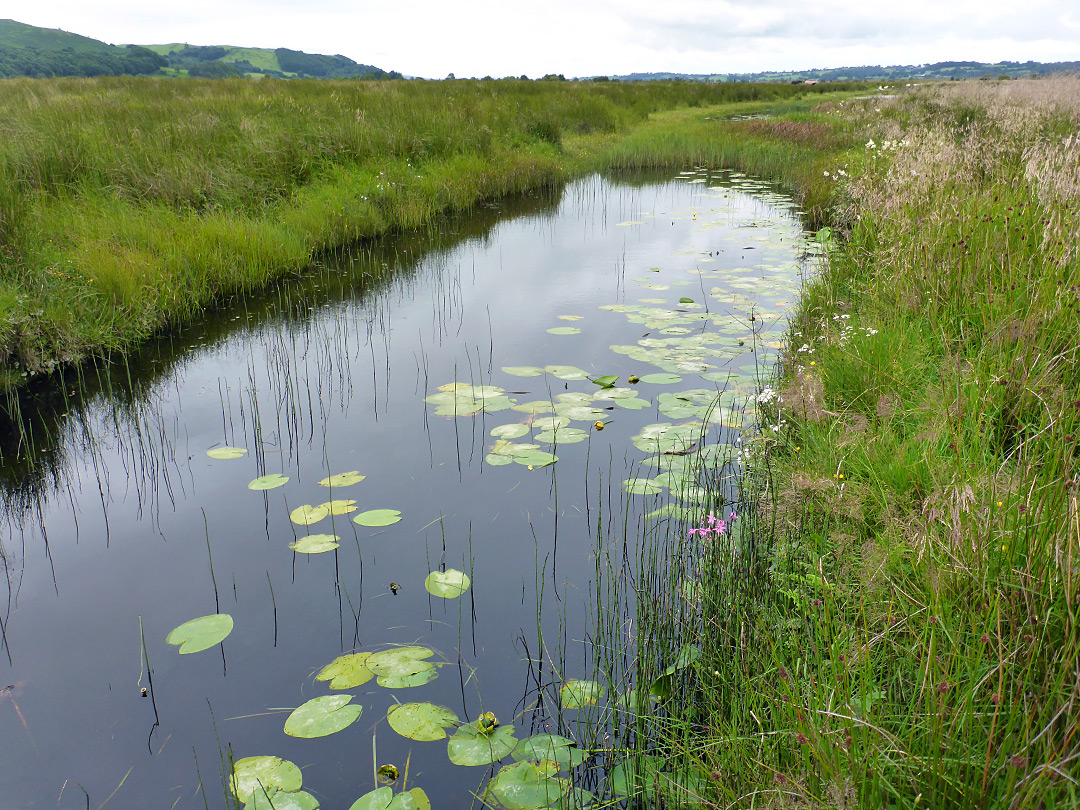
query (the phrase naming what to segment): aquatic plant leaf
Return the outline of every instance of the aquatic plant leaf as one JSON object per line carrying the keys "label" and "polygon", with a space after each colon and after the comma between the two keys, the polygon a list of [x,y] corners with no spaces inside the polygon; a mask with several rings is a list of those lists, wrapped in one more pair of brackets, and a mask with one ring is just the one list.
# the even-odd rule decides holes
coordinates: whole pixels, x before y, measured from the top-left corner
{"label": "aquatic plant leaf", "polygon": [[318,506],[315,508],[324,508],[329,515],[339,516],[353,512],[357,509],[355,500],[347,499],[329,501]]}
{"label": "aquatic plant leaf", "polygon": [[517,404],[512,406],[514,410],[532,414],[541,413],[549,413],[555,411],[555,406],[549,401],[541,400]]}
{"label": "aquatic plant leaf", "polygon": [[561,404],[556,407],[556,412],[560,415],[575,421],[594,421],[597,417],[605,415],[605,410],[585,405]]}
{"label": "aquatic plant leaf", "polygon": [[408,791],[404,791],[396,795],[390,803],[387,810],[431,810],[431,803],[424,791],[420,788],[414,788]]}
{"label": "aquatic plant leaf", "polygon": [[228,614],[212,614],[187,621],[173,629],[166,637],[166,642],[171,645],[179,645],[179,654],[190,654],[208,649],[220,643],[230,634],[233,628],[233,618]]}
{"label": "aquatic plant leaf", "polygon": [[567,781],[551,776],[532,762],[522,761],[502,768],[488,785],[488,791],[501,805],[509,810],[538,810],[549,807],[564,797],[571,787]]}
{"label": "aquatic plant leaf", "polygon": [[588,379],[588,373],[581,369],[575,366],[563,365],[548,365],[543,369],[548,373],[560,379],[568,381],[576,381]]}
{"label": "aquatic plant leaf", "polygon": [[234,762],[229,785],[231,790],[241,802],[247,804],[257,792],[272,796],[277,793],[298,791],[302,785],[302,774],[298,766],[291,762],[275,756],[262,755],[242,758]]}
{"label": "aquatic plant leaf", "polygon": [[657,494],[663,491],[663,487],[652,480],[645,478],[631,478],[623,482],[624,489],[630,494],[645,495]]}
{"label": "aquatic plant leaf", "polygon": [[637,397],[620,397],[613,400],[621,407],[631,410],[636,410],[645,409],[651,407],[652,403],[648,400]]}
{"label": "aquatic plant leaf", "polygon": [[508,439],[512,439],[519,438],[526,435],[530,432],[530,426],[518,422],[494,427],[489,434],[497,438]]}
{"label": "aquatic plant leaf", "polygon": [[392,509],[376,509],[365,511],[353,518],[353,522],[363,526],[374,527],[382,527],[394,524],[401,520],[401,511]]}
{"label": "aquatic plant leaf", "polygon": [[348,810],[388,810],[390,804],[394,797],[393,791],[391,787],[385,786],[376,789],[362,796],[353,803]]}
{"label": "aquatic plant leaf", "polygon": [[244,810],[318,810],[320,802],[313,796],[305,791],[289,792],[276,792],[272,794],[268,791],[256,791],[249,802],[244,805]]}
{"label": "aquatic plant leaf", "polygon": [[472,724],[459,727],[455,733],[448,741],[448,757],[453,764],[464,766],[484,766],[502,759],[514,749],[518,741],[514,736],[514,727],[502,725],[489,734],[482,732]]}
{"label": "aquatic plant leaf", "polygon": [[530,450],[526,452],[515,454],[514,459],[515,462],[524,466],[535,467],[544,467],[555,463],[560,459],[553,454],[539,450]]}
{"label": "aquatic plant leaf", "polygon": [[683,378],[675,374],[655,373],[642,376],[639,381],[654,384],[675,384],[682,382]]}
{"label": "aquatic plant leaf", "polygon": [[366,665],[372,653],[363,652],[342,655],[335,659],[321,670],[316,676],[316,681],[330,681],[329,688],[337,690],[352,688],[368,682],[374,677],[374,673]]}
{"label": "aquatic plant leaf", "polygon": [[539,432],[535,437],[537,441],[545,443],[570,444],[585,441],[588,437],[588,432],[578,428],[567,427],[556,430]]}
{"label": "aquatic plant leaf", "polygon": [[606,375],[594,378],[591,381],[602,388],[609,388],[613,387],[615,382],[620,378],[616,375]]}
{"label": "aquatic plant leaf", "polygon": [[421,685],[437,677],[437,670],[433,664],[424,660],[435,654],[429,648],[417,646],[408,646],[371,654],[366,664],[367,668],[377,676],[379,685],[389,688],[402,688]]}
{"label": "aquatic plant leaf", "polygon": [[342,730],[359,718],[363,710],[361,705],[351,703],[352,695],[327,695],[311,699],[293,711],[287,719],[284,728],[285,733],[290,736],[309,739],[327,736]]}
{"label": "aquatic plant leaf", "polygon": [[543,369],[533,366],[514,366],[510,367],[501,367],[502,372],[515,376],[526,377],[540,376],[543,372]]}
{"label": "aquatic plant leaf", "polygon": [[603,694],[603,688],[597,681],[570,679],[565,682],[561,688],[560,693],[563,709],[570,709],[582,708],[591,705],[595,705]]}
{"label": "aquatic plant leaf", "polygon": [[536,418],[532,420],[532,427],[538,431],[553,431],[568,425],[570,420],[561,416],[549,416]]}
{"label": "aquatic plant leaf", "polygon": [[330,476],[319,481],[318,485],[325,487],[343,487],[355,484],[365,480],[366,476],[361,474],[357,471],[352,471],[341,473]]}
{"label": "aquatic plant leaf", "polygon": [[556,316],[561,320],[572,321],[578,321],[584,319],[584,316],[576,315],[560,315]]}
{"label": "aquatic plant leaf", "polygon": [[433,741],[442,739],[448,736],[444,728],[461,723],[456,714],[448,708],[428,702],[417,702],[391,706],[387,714],[389,725],[398,733],[404,737],[420,741]]}
{"label": "aquatic plant leaf", "polygon": [[485,456],[485,461],[494,466],[503,466],[513,464],[513,457],[506,455],[495,454],[493,453]]}
{"label": "aquatic plant leaf", "polygon": [[291,521],[299,525],[309,526],[322,520],[329,514],[329,510],[323,505],[317,506],[303,505],[294,509],[290,514]]}
{"label": "aquatic plant leaf", "polygon": [[527,760],[535,762],[554,761],[563,769],[569,769],[578,766],[588,758],[588,753],[577,747],[576,742],[568,738],[553,734],[538,734],[520,741],[512,753],[513,758],[517,760]]}
{"label": "aquatic plant leaf", "polygon": [[207,456],[215,459],[224,460],[240,458],[249,452],[245,449],[227,446],[220,446],[222,447],[213,448],[207,451]]}
{"label": "aquatic plant leaf", "polygon": [[289,548],[299,553],[312,554],[324,553],[332,550],[338,548],[340,539],[337,535],[331,534],[318,534],[305,536],[289,544]]}
{"label": "aquatic plant leaf", "polygon": [[409,688],[423,685],[433,680],[439,675],[435,666],[428,662],[417,662],[417,671],[399,675],[382,675],[377,678],[377,684],[386,688]]}
{"label": "aquatic plant leaf", "polygon": [[249,489],[255,491],[262,491],[277,488],[282,486],[290,480],[289,477],[278,474],[270,474],[252,480],[248,485]]}
{"label": "aquatic plant leaf", "polygon": [[687,297],[682,297],[679,299],[679,303],[684,304],[691,304],[695,303],[694,299]]}
{"label": "aquatic plant leaf", "polygon": [[672,696],[677,673],[692,666],[700,657],[701,652],[699,648],[693,645],[684,645],[674,663],[665,669],[663,673],[654,680],[650,687],[650,694],[665,700]]}
{"label": "aquatic plant leaf", "polygon": [[434,596],[450,599],[459,597],[467,591],[470,585],[470,579],[468,575],[455,569],[448,569],[444,571],[432,571],[425,580],[425,589]]}
{"label": "aquatic plant leaf", "polygon": [[548,333],[556,335],[569,335],[580,334],[581,330],[575,327],[554,327],[546,330]]}
{"label": "aquatic plant leaf", "polygon": [[625,760],[616,765],[608,774],[608,786],[615,795],[628,797],[642,794],[653,795],[656,791],[657,783],[662,762],[656,756],[643,755],[630,760]]}

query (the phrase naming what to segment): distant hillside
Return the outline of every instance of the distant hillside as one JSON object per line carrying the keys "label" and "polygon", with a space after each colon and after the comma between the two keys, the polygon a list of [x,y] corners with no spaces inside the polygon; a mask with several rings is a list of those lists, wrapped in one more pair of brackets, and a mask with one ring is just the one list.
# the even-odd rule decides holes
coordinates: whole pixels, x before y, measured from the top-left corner
{"label": "distant hillside", "polygon": [[722,82],[776,82],[805,80],[836,81],[870,80],[875,81],[946,80],[989,77],[994,78],[1002,77],[1015,78],[1044,75],[1059,72],[1080,72],[1080,62],[1010,62],[986,63],[966,61],[954,61],[923,65],[865,66],[753,73],[688,74],[672,73],[636,73],[612,76],[606,78],[624,81],[676,80]]}
{"label": "distant hillside", "polygon": [[358,63],[344,56],[315,55],[283,48],[275,49],[247,48],[232,46],[195,46],[184,43],[145,46],[132,45],[116,46],[76,34],[28,25],[11,20],[0,20],[0,77],[32,76],[159,75],[179,77],[271,76],[281,78],[363,78],[367,79],[400,78],[401,74]]}

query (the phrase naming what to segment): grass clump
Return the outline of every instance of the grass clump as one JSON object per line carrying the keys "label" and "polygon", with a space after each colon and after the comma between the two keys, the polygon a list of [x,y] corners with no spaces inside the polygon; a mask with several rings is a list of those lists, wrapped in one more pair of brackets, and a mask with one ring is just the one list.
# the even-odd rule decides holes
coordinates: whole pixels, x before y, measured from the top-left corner
{"label": "grass clump", "polygon": [[[765,494],[744,515],[753,530],[753,565],[716,561],[707,569],[701,678],[694,702],[699,734],[693,755],[712,778],[702,797],[723,807],[1072,807],[1080,803],[1077,763],[1080,759],[1080,521],[1077,500],[1080,429],[1080,185],[1080,80],[1074,78],[922,87],[891,101],[848,102],[829,111],[842,131],[860,135],[861,150],[827,171],[834,186],[825,270],[808,286],[791,328],[774,396],[758,397],[767,429],[751,454],[747,491]],[[799,143],[811,130],[778,122],[769,128]]]}

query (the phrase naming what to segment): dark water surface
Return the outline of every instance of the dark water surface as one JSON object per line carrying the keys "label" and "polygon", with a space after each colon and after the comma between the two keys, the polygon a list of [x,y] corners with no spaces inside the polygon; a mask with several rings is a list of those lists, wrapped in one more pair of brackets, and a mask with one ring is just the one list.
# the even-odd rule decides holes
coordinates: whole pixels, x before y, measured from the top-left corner
{"label": "dark water surface", "polygon": [[[2,551],[7,595],[1,595],[0,708],[0,808],[223,808],[222,760],[270,753],[300,765],[305,787],[327,808],[345,808],[374,787],[373,762],[409,765],[408,787],[423,787],[436,808],[472,806],[489,770],[450,765],[445,742],[416,742],[397,735],[384,720],[394,702],[433,701],[470,720],[489,709],[524,736],[548,729],[574,735],[574,724],[549,704],[561,678],[592,678],[598,536],[618,536],[661,496],[626,495],[621,485],[649,454],[631,440],[647,425],[701,423],[702,440],[736,448],[739,415],[669,398],[684,390],[719,390],[724,410],[756,391],[753,369],[767,364],[799,288],[807,248],[793,204],[766,186],[732,174],[584,180],[549,198],[504,202],[429,234],[403,237],[327,260],[309,276],[227,310],[76,386],[36,417],[32,444],[4,443]],[[348,691],[365,710],[356,723],[324,739],[295,739],[282,731],[290,710],[330,689],[312,676],[343,651],[384,649],[393,644],[422,644],[436,651],[438,679],[410,689],[386,689],[373,681]],[[511,401],[575,404],[559,396],[580,392],[600,413],[575,412],[568,426],[586,431],[585,441],[557,445],[554,465],[503,463],[492,429],[534,418],[514,408],[439,416],[438,388],[456,382]],[[649,406],[629,409],[588,380],[508,374],[503,367],[574,365],[593,376],[675,373],[678,384],[638,383],[631,391]],[[236,626],[222,645],[187,656],[164,642],[169,631],[186,620],[218,612],[231,614]],[[400,509],[402,521],[383,528],[360,527],[346,513],[306,527],[289,520],[292,509],[333,499],[356,499],[358,509]],[[469,572],[473,586],[458,600],[428,596],[424,578],[442,566]],[[326,554],[294,554],[288,544],[310,533],[337,533],[341,547]],[[331,493],[318,480],[355,469],[367,479]],[[287,485],[263,493],[247,483],[270,472],[290,477]],[[214,460],[206,451],[224,445],[248,450],[238,459]],[[632,625],[611,640],[633,656]]]}

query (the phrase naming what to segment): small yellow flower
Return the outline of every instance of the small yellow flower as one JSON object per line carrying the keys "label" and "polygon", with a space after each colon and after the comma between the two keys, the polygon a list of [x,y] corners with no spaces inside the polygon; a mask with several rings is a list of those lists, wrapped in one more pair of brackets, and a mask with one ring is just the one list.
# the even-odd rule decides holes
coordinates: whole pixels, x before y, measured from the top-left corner
{"label": "small yellow flower", "polygon": [[996,506],[999,508],[1003,506],[1003,502],[999,500],[999,501],[996,502]]}
{"label": "small yellow flower", "polygon": [[802,451],[801,450],[801,446],[798,446],[795,448],[796,452]]}
{"label": "small yellow flower", "polygon": [[810,366],[814,366],[816,365],[816,361],[811,361],[810,364]]}
{"label": "small yellow flower", "polygon": [[845,476],[843,474],[839,474],[838,477],[838,478],[842,480]]}
{"label": "small yellow flower", "polygon": [[594,428],[598,431],[603,430],[605,426],[605,423],[601,421],[598,421],[594,423]]}

